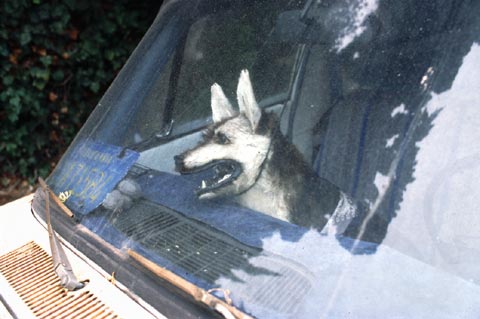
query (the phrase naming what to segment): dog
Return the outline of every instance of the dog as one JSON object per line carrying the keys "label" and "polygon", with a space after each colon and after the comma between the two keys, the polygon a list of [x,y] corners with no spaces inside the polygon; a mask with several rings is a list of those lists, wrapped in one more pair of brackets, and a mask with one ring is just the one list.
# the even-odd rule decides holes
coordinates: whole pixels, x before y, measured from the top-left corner
{"label": "dog", "polygon": [[239,111],[235,110],[219,85],[215,83],[211,87],[211,105],[213,122],[203,134],[203,140],[194,148],[174,157],[176,171],[182,174],[198,173],[212,168],[215,173],[213,177],[203,180],[195,192],[200,200],[224,198],[230,197],[243,206],[279,219],[302,226],[323,229],[326,225],[336,233],[343,231],[347,224],[340,226],[340,222],[352,219],[355,215],[355,206],[351,200],[332,183],[319,177],[307,163],[295,146],[286,139],[281,132],[278,118],[275,114],[262,111],[256,101],[248,70],[243,70],[240,75],[237,90],[237,99]]}

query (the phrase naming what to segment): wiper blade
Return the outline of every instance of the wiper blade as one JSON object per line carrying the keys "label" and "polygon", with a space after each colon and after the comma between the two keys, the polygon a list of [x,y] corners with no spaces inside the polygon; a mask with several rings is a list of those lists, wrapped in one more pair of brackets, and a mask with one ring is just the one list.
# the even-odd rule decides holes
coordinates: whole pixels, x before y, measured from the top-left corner
{"label": "wiper blade", "polygon": [[55,273],[60,279],[61,285],[65,288],[71,291],[80,289],[84,287],[84,283],[78,281],[72,270],[72,267],[54,230],[51,223],[50,208],[50,196],[62,203],[49,189],[48,186],[42,178],[39,178],[39,182],[46,197],[45,199],[46,203],[46,219],[51,251],[53,264]]}
{"label": "wiper blade", "polygon": [[230,304],[216,297],[207,291],[191,283],[177,275],[149,260],[133,250],[129,249],[128,251],[128,255],[148,270],[157,276],[179,288],[186,293],[193,297],[196,301],[201,303],[218,312],[226,318],[229,319],[253,319],[252,317],[244,313]]}

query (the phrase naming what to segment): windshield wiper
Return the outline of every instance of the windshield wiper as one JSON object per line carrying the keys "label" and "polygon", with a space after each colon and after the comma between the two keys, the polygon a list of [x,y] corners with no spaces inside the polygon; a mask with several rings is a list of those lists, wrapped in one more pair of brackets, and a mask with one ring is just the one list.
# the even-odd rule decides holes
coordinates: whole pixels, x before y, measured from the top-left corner
{"label": "windshield wiper", "polygon": [[[207,291],[191,283],[177,275],[149,260],[133,250],[129,249],[128,251],[128,255],[145,268],[157,276],[182,290],[184,292],[191,296],[197,301],[216,311],[226,318],[229,319],[254,319],[251,317],[230,304],[230,302],[226,302],[216,297]],[[224,299],[228,300],[227,294]]]}
{"label": "windshield wiper", "polygon": [[51,192],[46,183],[42,178],[39,178],[39,183],[45,195],[46,207],[46,220],[47,226],[54,270],[56,274],[60,279],[60,282],[63,287],[71,291],[80,289],[84,287],[84,283],[78,281],[72,270],[71,265],[59,240],[56,235],[51,223],[50,208],[50,196],[57,200],[56,195]]}

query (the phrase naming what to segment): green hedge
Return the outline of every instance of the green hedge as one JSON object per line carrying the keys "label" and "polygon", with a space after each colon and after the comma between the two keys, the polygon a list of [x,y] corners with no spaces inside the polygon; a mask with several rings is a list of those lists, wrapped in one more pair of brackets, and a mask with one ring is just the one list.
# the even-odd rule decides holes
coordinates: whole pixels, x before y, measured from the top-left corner
{"label": "green hedge", "polygon": [[47,176],[86,118],[153,20],[160,5],[159,1],[148,1],[138,2],[122,0],[102,1],[71,0],[53,1],[29,0],[1,1],[0,8],[0,174],[2,181],[14,178],[26,178],[32,181],[39,176]]}

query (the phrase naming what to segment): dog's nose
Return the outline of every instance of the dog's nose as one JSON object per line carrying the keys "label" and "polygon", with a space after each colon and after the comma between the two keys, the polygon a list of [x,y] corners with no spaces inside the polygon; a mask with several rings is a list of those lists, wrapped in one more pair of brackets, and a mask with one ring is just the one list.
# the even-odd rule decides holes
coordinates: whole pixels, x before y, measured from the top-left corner
{"label": "dog's nose", "polygon": [[175,166],[175,170],[179,172],[181,172],[183,170],[184,166],[184,155],[180,154],[182,155],[178,155],[174,156]]}
{"label": "dog's nose", "polygon": [[181,155],[175,155],[174,158],[175,163],[183,163],[183,161],[185,157],[183,154],[179,154]]}

